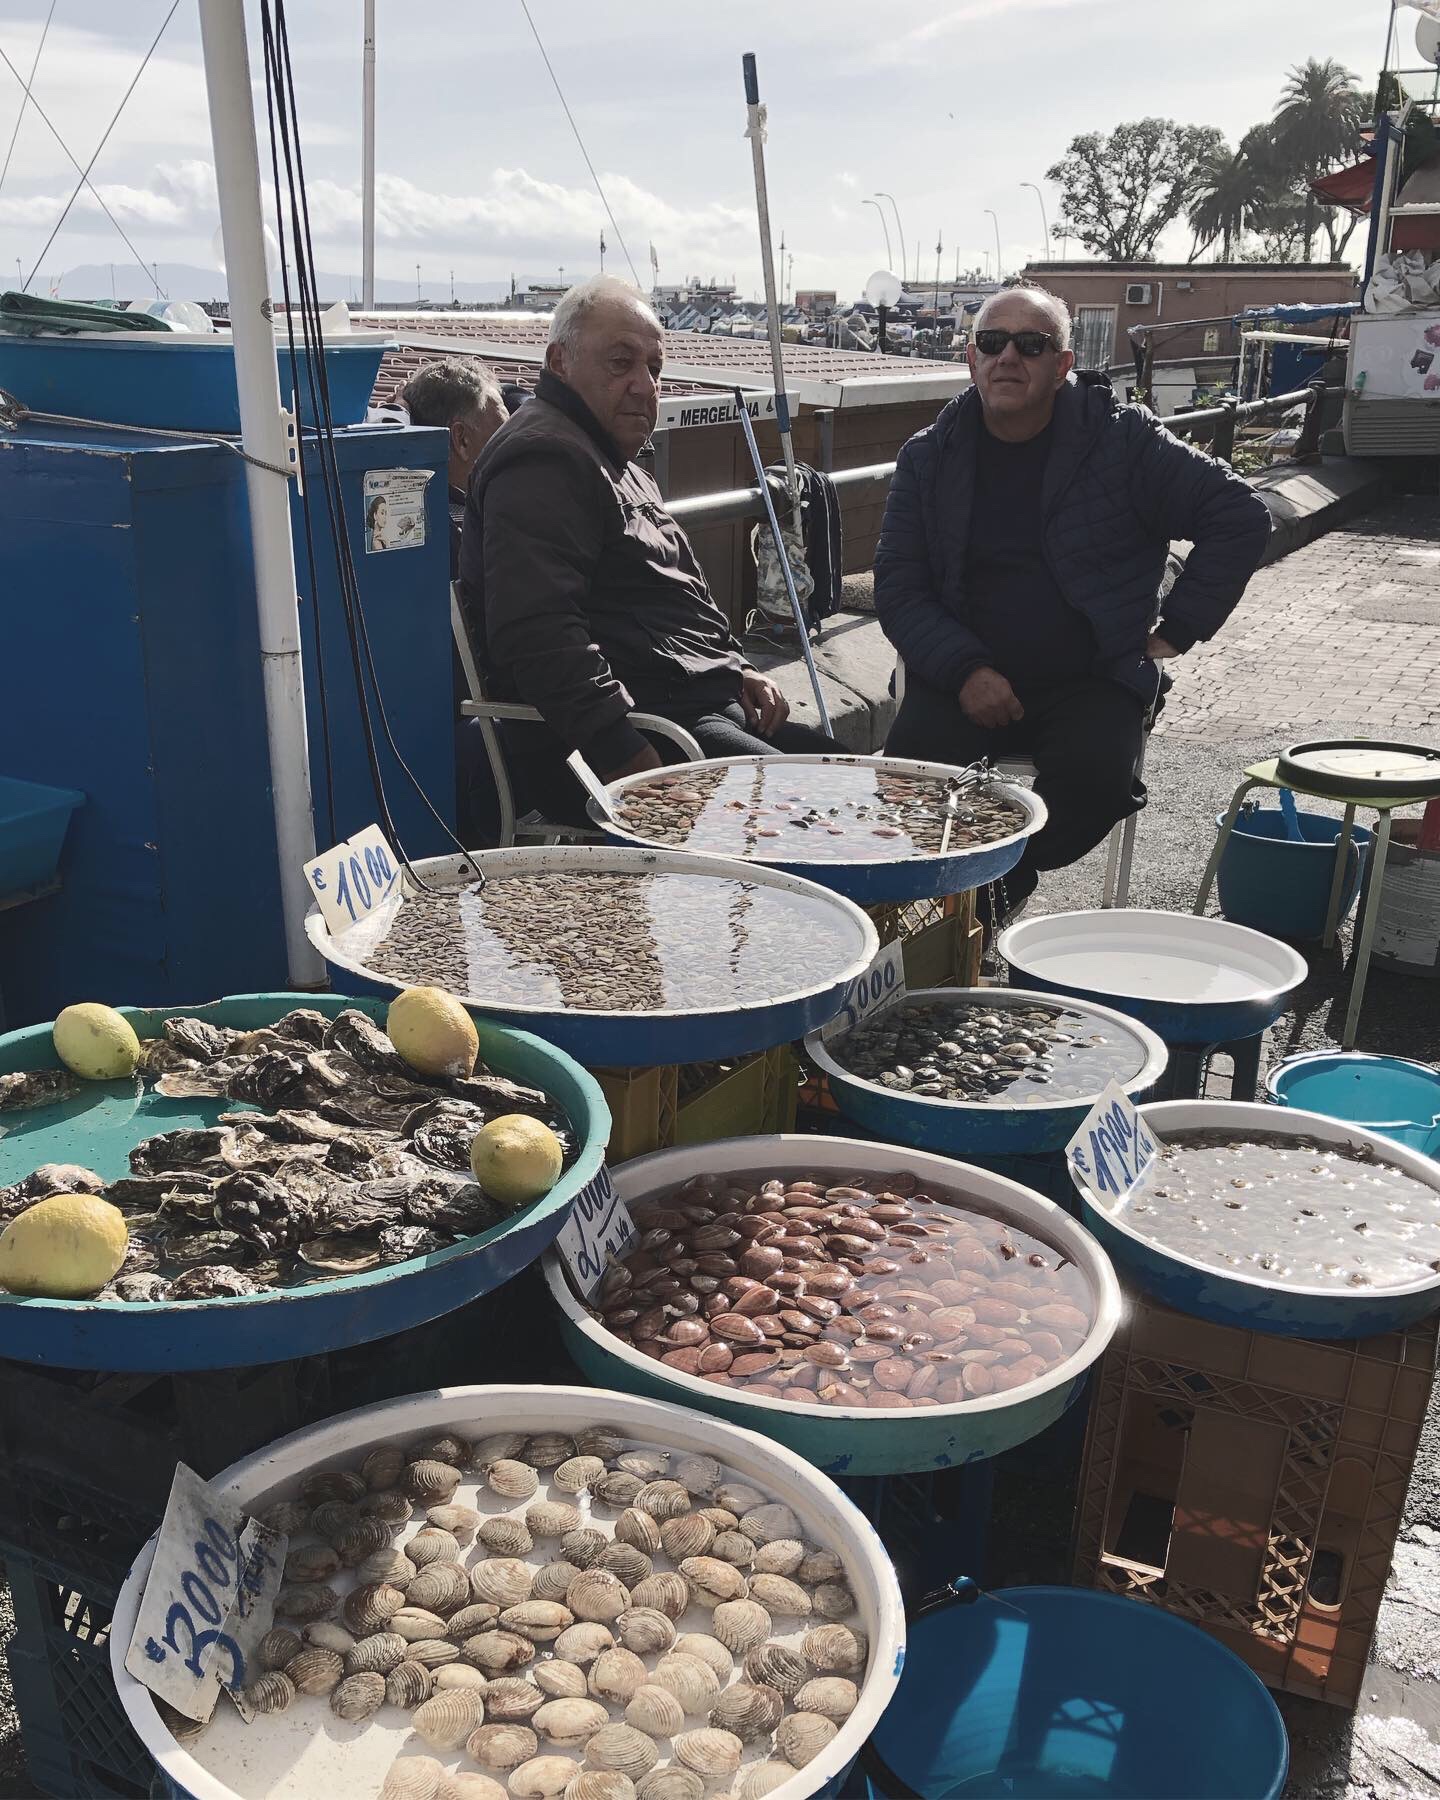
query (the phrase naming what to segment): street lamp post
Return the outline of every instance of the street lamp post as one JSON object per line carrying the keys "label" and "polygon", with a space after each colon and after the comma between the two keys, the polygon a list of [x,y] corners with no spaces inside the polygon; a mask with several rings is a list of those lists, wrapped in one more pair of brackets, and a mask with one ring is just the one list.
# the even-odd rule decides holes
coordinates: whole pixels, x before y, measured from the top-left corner
{"label": "street lamp post", "polygon": [[861,203],[874,207],[881,220],[886,246],[886,269],[891,268],[893,261],[893,254],[888,229],[888,222],[883,208],[877,199],[865,199]]}
{"label": "street lamp post", "polygon": [[1021,182],[1022,188],[1028,188],[1036,194],[1040,209],[1042,221],[1042,232],[1043,240],[1042,261],[1048,252],[1048,247],[1050,240],[1048,225],[1042,192],[1038,185],[1032,182]]}
{"label": "street lamp post", "polygon": [[996,280],[1003,280],[1003,260],[1001,252],[1001,243],[997,214],[991,209],[984,209],[991,219],[994,227],[996,250]]}
{"label": "street lamp post", "polygon": [[906,249],[904,232],[897,204],[893,195],[886,192],[877,190],[876,197],[882,199],[888,199],[895,214],[901,251],[902,269],[902,281],[908,282],[908,264],[906,258]]}

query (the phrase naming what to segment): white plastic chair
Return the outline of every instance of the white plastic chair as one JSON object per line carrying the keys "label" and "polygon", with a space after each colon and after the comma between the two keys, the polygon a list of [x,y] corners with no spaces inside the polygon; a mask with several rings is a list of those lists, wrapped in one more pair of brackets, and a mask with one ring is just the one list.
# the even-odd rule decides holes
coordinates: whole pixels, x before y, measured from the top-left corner
{"label": "white plastic chair", "polygon": [[[465,626],[456,588],[451,583],[451,614],[453,638],[471,698],[461,703],[461,716],[478,720],[499,804],[498,848],[508,848],[522,841],[544,844],[602,842],[601,834],[588,828],[549,820],[536,810],[516,817],[514,793],[498,722],[503,719],[543,724],[543,715],[532,705],[487,699]],[[636,728],[672,741],[688,761],[703,761],[703,752],[692,734],[670,720],[649,713],[635,712],[628,716]]]}

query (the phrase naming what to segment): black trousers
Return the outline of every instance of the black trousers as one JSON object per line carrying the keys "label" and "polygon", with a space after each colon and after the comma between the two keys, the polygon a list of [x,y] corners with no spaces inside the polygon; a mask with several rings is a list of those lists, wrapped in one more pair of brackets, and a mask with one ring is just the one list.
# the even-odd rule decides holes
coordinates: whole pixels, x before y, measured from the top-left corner
{"label": "black trousers", "polygon": [[1029,840],[1020,862],[1004,879],[1006,900],[1013,908],[1034,892],[1041,871],[1070,865],[1102,842],[1116,822],[1145,804],[1145,789],[1135,776],[1143,739],[1145,711],[1141,698],[1109,680],[1086,678],[1017,691],[1025,717],[997,731],[976,726],[964,715],[956,696],[908,675],[903,701],[886,743],[886,754],[963,765],[983,757],[1027,756],[1037,767],[1035,790],[1048,808],[1048,824]]}

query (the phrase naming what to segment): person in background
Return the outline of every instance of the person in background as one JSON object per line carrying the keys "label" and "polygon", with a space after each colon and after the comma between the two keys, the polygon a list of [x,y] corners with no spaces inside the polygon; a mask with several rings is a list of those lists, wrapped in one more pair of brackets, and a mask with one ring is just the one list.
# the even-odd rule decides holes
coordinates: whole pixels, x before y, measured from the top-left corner
{"label": "person in background", "polygon": [[[1147,409],[1118,403],[1105,374],[1074,371],[1069,315],[1056,295],[1019,283],[990,297],[980,309],[967,353],[973,383],[900,450],[875,559],[875,609],[906,670],[903,700],[885,747],[890,755],[957,764],[1021,754],[1033,760],[1049,817],[1005,882],[1007,910],[1014,913],[1035,889],[1039,872],[1078,861],[1146,798],[1135,774],[1147,718],[1161,684],[1160,666],[1220,630],[1264,554],[1271,524],[1264,501],[1225,465],[1173,437]],[[1194,546],[1163,602],[1159,598],[1172,539]]]}
{"label": "person in background", "polygon": [[450,522],[451,580],[458,576],[461,531],[468,478],[480,453],[510,415],[500,389],[479,358],[453,357],[427,364],[411,377],[399,396],[413,424],[446,429],[450,439],[447,475]]}
{"label": "person in background", "polygon": [[655,426],[665,341],[657,318],[635,290],[613,277],[595,277],[567,291],[555,310],[538,388],[482,453],[471,478],[462,540],[459,593],[469,635],[493,698],[524,701],[540,710],[546,724],[506,730],[524,802],[558,821],[585,823],[583,793],[563,761],[575,749],[605,782],[677,758],[673,742],[647,736],[630,719],[636,711],[656,713],[689,729],[708,757],[834,748],[818,730],[788,720],[788,704],[774,683],[750,665],[710,590],[685,533],[666,509],[655,481],[635,461]]}

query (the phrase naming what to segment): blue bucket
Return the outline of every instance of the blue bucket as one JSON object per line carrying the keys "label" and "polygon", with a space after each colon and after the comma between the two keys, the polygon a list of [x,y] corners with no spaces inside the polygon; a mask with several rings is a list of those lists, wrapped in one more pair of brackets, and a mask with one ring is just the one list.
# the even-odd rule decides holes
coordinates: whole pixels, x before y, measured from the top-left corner
{"label": "blue bucket", "polygon": [[1266,1096],[1273,1102],[1359,1125],[1426,1155],[1440,1158],[1440,1070],[1403,1058],[1353,1053],[1311,1053],[1291,1057],[1274,1066],[1265,1077]]}
{"label": "blue bucket", "polygon": [[1236,1656],[1189,1622],[1133,1599],[1076,1588],[1021,1587],[943,1604],[911,1621],[901,1684],[863,1752],[867,1800],[954,1800],[958,1796],[1035,1800],[1274,1800],[1283,1790],[1290,1756],[1283,1722],[1263,1684]]}
{"label": "blue bucket", "polygon": [[[1285,814],[1280,809],[1242,808],[1220,864],[1218,874],[1220,907],[1225,919],[1291,942],[1323,938],[1340,823],[1333,816],[1300,810],[1293,814],[1303,841],[1293,841],[1288,835]],[[1347,918],[1354,906],[1372,836],[1370,829],[1356,825],[1352,829],[1338,923]],[[1217,829],[1223,825],[1224,814],[1216,816]]]}

